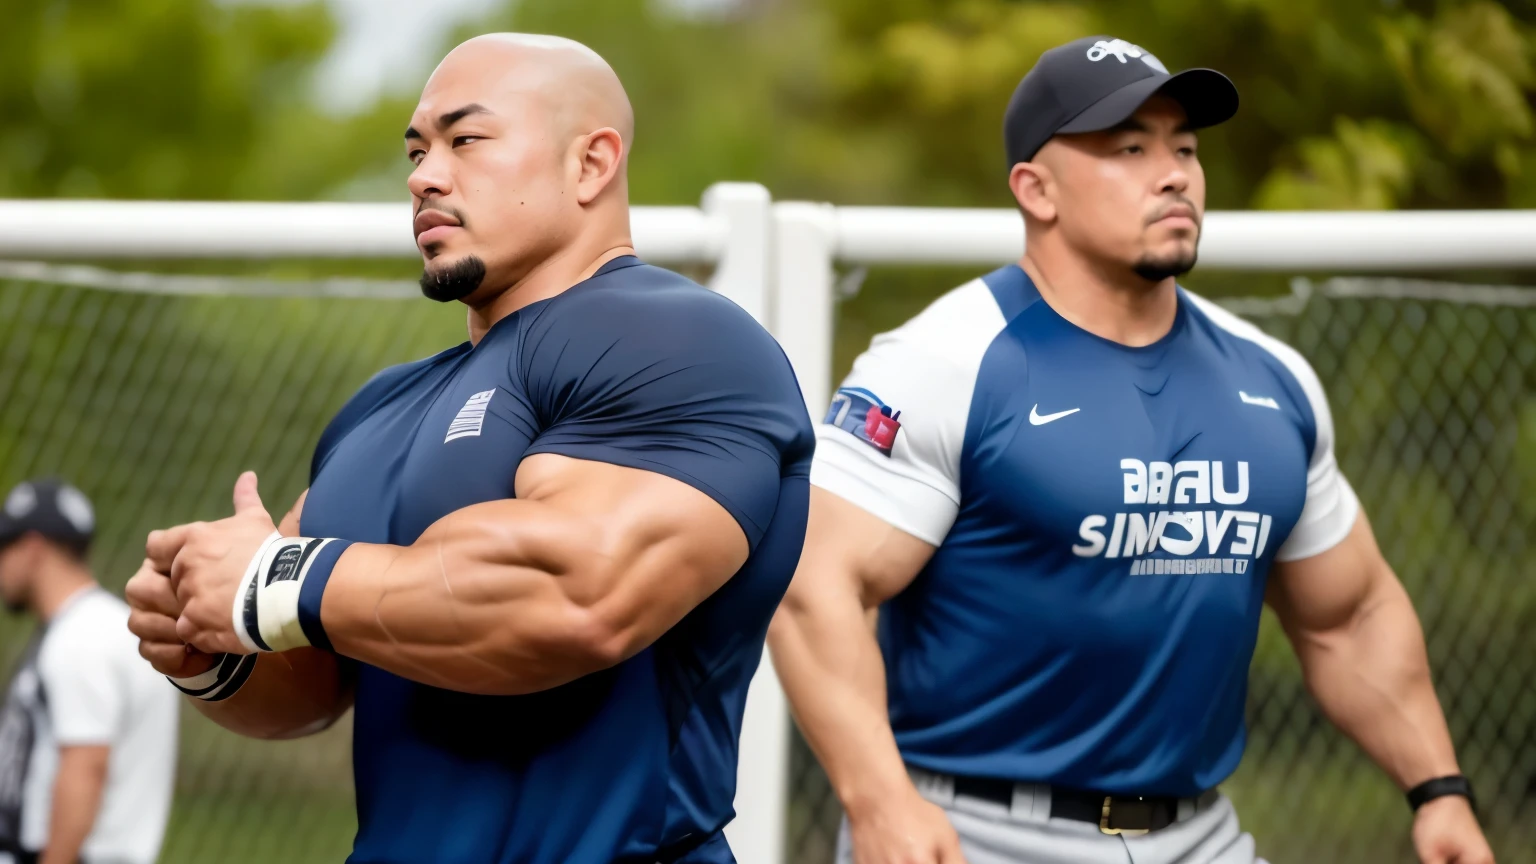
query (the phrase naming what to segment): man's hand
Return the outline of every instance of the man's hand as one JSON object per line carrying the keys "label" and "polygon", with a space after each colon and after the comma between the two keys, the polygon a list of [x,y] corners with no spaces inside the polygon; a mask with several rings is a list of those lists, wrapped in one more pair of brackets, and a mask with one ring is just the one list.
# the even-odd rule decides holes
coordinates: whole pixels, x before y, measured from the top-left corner
{"label": "man's hand", "polygon": [[127,628],[140,639],[139,653],[160,673],[175,678],[192,677],[213,668],[217,661],[215,657],[185,644],[176,632],[177,620],[181,614],[182,608],[171,587],[169,573],[157,569],[152,561],[146,559],[125,587],[125,598],[131,609]]}
{"label": "man's hand", "polygon": [[211,653],[250,654],[234,633],[232,612],[238,587],[252,558],[276,527],[258,495],[256,474],[248,471],[241,474],[234,487],[235,516],[210,523],[194,523],[151,533],[148,545],[149,558],[155,568],[171,574],[171,586],[182,608],[174,634],[192,647]]}
{"label": "man's hand", "polygon": [[849,823],[854,861],[858,864],[964,864],[957,834],[943,809],[921,797],[913,788],[892,800],[883,801],[875,808],[863,813],[851,813]]}
{"label": "man's hand", "polygon": [[1447,796],[1424,803],[1417,812],[1414,822],[1412,836],[1419,859],[1424,864],[1494,864],[1494,856],[1479,826],[1468,801],[1460,796]]}

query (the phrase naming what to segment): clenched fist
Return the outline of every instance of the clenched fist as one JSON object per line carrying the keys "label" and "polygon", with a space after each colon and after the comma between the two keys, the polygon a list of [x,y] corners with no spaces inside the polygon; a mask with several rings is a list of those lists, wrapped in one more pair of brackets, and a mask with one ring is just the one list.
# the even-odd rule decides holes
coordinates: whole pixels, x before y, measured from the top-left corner
{"label": "clenched fist", "polygon": [[242,473],[233,487],[234,516],[213,522],[199,522],[150,533],[147,549],[150,562],[157,571],[169,573],[169,582],[180,610],[173,635],[204,653],[250,654],[233,631],[234,598],[251,560],[276,528],[257,493],[257,476],[250,471]]}
{"label": "clenched fist", "polygon": [[182,609],[172,589],[168,572],[159,569],[147,558],[125,587],[125,598],[131,609],[127,627],[140,641],[139,653],[160,673],[175,678],[191,677],[212,668],[217,661],[214,656],[191,647],[177,635],[176,628]]}

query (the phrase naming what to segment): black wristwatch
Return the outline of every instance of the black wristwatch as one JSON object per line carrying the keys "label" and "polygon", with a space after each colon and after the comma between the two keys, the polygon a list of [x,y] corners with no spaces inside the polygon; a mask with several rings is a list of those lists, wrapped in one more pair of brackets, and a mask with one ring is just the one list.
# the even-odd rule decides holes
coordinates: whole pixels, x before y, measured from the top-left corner
{"label": "black wristwatch", "polygon": [[1407,800],[1412,810],[1417,811],[1423,804],[1434,799],[1449,796],[1461,796],[1466,798],[1475,812],[1476,802],[1469,778],[1458,774],[1428,780],[1410,789],[1406,794]]}

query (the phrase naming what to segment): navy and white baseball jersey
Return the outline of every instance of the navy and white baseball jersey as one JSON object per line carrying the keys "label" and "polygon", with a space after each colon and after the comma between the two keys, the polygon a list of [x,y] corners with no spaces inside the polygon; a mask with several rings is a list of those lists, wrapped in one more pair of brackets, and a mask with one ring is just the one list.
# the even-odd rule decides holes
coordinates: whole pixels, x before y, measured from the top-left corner
{"label": "navy and white baseball jersey", "polygon": [[624,256],[555,298],[534,303],[497,322],[481,340],[377,375],[344,408],[319,440],[301,524],[306,536],[409,545],[435,520],[471,504],[514,497],[514,475],[523,457],[549,452],[656,472],[699,488],[733,515],[750,542],[750,557],[732,578],[651,647],[613,668],[535,695],[503,697],[469,695],[426,686],[364,664],[358,671],[353,758],[359,823],[351,863],[552,864],[571,862],[733,861],[721,830],[732,815],[738,743],[747,687],[761,656],[768,623],[796,567],[804,535],[814,432],[793,372],[776,341],[734,303],[672,273]]}
{"label": "navy and white baseball jersey", "polygon": [[928,770],[1134,794],[1192,794],[1214,787],[1237,767],[1245,743],[1244,702],[1267,574],[1273,562],[1313,557],[1343,540],[1357,516],[1358,501],[1334,462],[1332,421],[1318,378],[1298,353],[1226,311],[1180,288],[1176,320],[1167,336],[1146,347],[1127,347],[1080,330],[1045,303],[1021,267],[1008,266],[946,294],[899,329],[877,337],[855,364],[819,430],[812,482],[938,548],[916,580],[881,609],[879,633],[886,664],[891,724],[906,762]]}

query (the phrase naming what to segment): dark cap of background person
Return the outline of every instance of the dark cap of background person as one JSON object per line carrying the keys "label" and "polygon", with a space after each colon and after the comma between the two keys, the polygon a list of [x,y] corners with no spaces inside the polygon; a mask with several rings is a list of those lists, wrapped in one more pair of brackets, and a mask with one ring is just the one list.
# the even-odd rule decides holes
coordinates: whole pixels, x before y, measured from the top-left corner
{"label": "dark cap of background person", "polygon": [[1220,124],[1235,115],[1239,98],[1234,84],[1221,72],[1200,68],[1171,74],[1155,56],[1132,43],[1106,36],[1089,36],[1046,51],[1019,84],[1005,112],[1004,137],[1009,166],[1030,161],[1054,135],[1100,131],[1114,127],[1129,118],[1149,98],[1159,92],[1180,102],[1187,115],[1189,128],[1198,129]]}
{"label": "dark cap of background person", "polygon": [[82,556],[86,553],[93,537],[95,524],[93,508],[88,498],[76,488],[56,478],[43,478],[23,482],[11,489],[0,506],[0,549],[28,533],[34,532]]}

